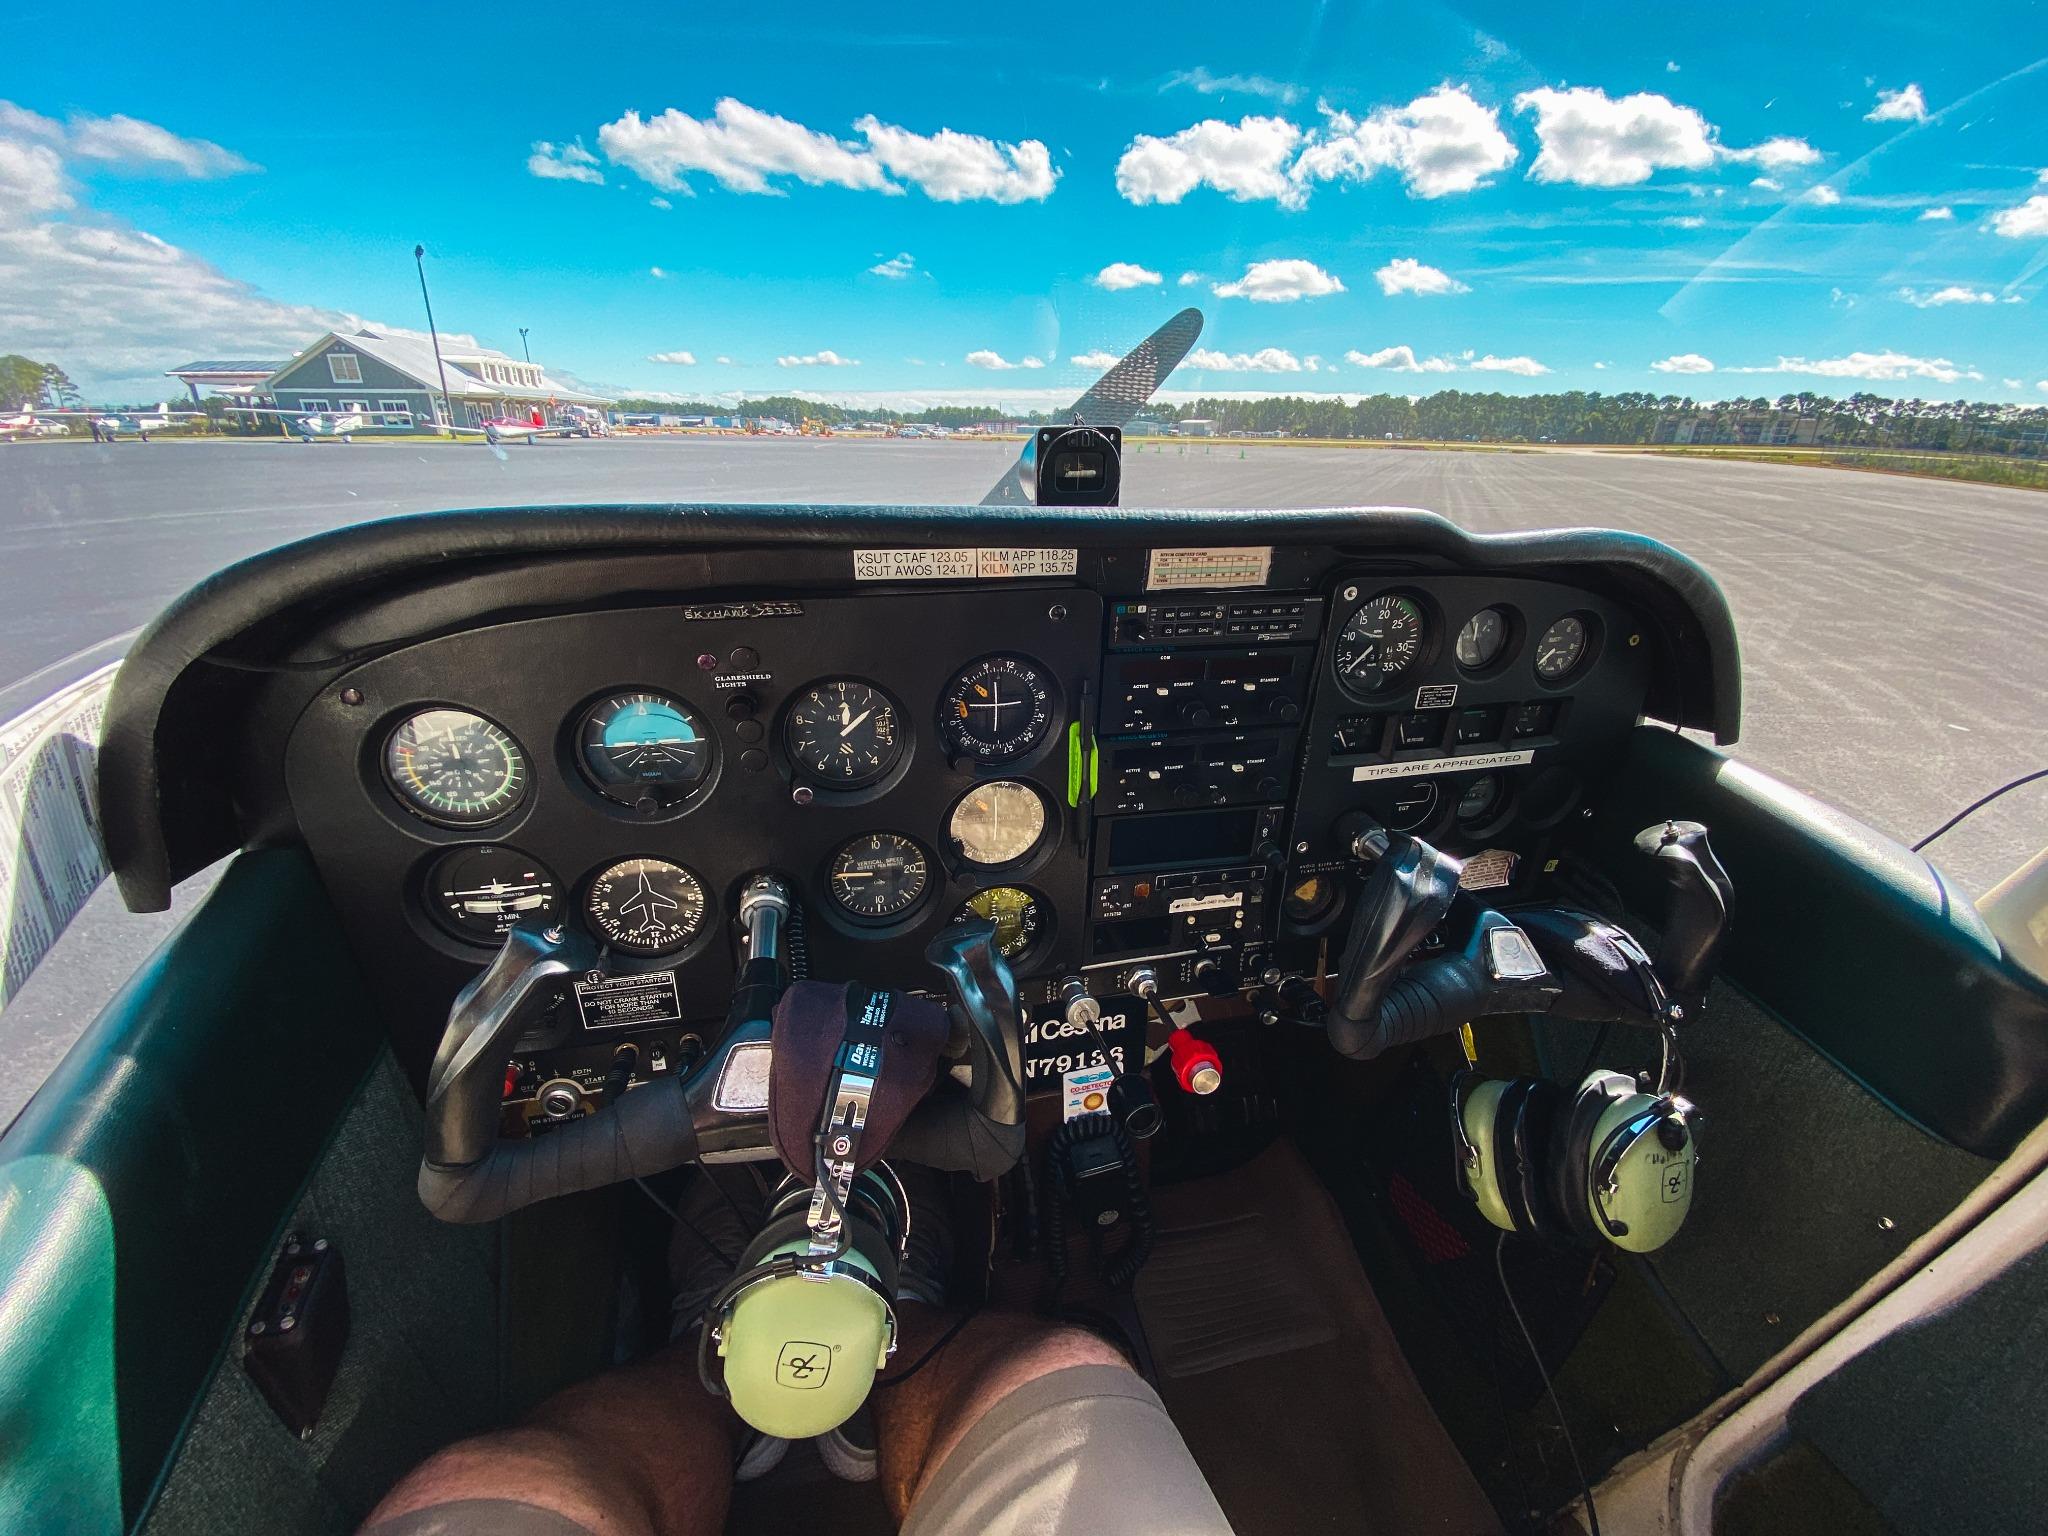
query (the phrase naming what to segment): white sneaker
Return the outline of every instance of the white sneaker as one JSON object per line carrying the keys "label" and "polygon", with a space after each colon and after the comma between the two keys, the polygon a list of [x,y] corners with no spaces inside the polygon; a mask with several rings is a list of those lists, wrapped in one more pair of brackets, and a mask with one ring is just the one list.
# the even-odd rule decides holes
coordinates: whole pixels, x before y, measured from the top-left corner
{"label": "white sneaker", "polygon": [[790,1440],[763,1434],[750,1428],[747,1432],[750,1437],[735,1464],[734,1481],[744,1483],[766,1476],[782,1462],[790,1446]]}
{"label": "white sneaker", "polygon": [[835,1476],[848,1482],[861,1483],[874,1481],[878,1475],[878,1452],[873,1416],[865,1402],[845,1423],[812,1440],[825,1467]]}

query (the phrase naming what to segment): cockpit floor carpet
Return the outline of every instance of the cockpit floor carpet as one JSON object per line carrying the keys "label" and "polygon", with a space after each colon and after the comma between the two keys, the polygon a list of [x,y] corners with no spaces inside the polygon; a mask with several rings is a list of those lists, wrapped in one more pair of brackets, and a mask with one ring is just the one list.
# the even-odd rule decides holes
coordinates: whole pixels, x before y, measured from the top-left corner
{"label": "cockpit floor carpet", "polygon": [[1355,1533],[1495,1533],[1498,1517],[1427,1401],[1375,1297],[1335,1205],[1294,1148],[1283,1141],[1233,1173],[1155,1188],[1156,1247],[1136,1286],[1138,1307],[1157,1366],[1160,1392],[1239,1536],[1325,1531]]}

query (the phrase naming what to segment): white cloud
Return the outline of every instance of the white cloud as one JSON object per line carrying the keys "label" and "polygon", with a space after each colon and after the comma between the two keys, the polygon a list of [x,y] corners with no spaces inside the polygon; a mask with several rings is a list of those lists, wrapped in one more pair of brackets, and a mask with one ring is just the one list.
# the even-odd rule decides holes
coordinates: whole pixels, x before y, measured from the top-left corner
{"label": "white cloud", "polygon": [[1157,286],[1163,283],[1162,274],[1131,262],[1116,262],[1105,266],[1090,281],[1111,292],[1144,286]]}
{"label": "white cloud", "polygon": [[1252,263],[1241,278],[1212,286],[1213,293],[1220,298],[1244,297],[1256,302],[1288,302],[1346,291],[1341,281],[1312,262],[1301,259],[1276,259]]}
{"label": "white cloud", "polygon": [[1446,373],[1455,371],[1456,363],[1442,357],[1419,358],[1407,344],[1383,348],[1370,354],[1355,349],[1345,352],[1346,360],[1356,366],[1367,368],[1384,368],[1399,372],[1422,373]]}
{"label": "white cloud", "polygon": [[1979,372],[1958,366],[1946,358],[1921,358],[1889,350],[1877,353],[1855,352],[1839,358],[1811,360],[1803,357],[1779,357],[1776,364],[1733,369],[1727,371],[1750,374],[1801,374],[1832,378],[1848,378],[1886,382],[1920,378],[1942,383],[1982,379]]}
{"label": "white cloud", "polygon": [[1821,153],[1805,141],[1792,137],[1780,136],[1768,139],[1748,148],[1732,149],[1717,145],[1716,150],[1721,157],[1732,162],[1754,164],[1770,170],[1811,165],[1821,160]]}
{"label": "white cloud", "polygon": [[657,195],[649,199],[650,206],[663,210],[671,210],[674,206],[668,198]]}
{"label": "white cloud", "polygon": [[31,215],[68,208],[75,204],[58,151],[48,145],[0,138],[0,227]]}
{"label": "white cloud", "polygon": [[1070,363],[1075,366],[1093,369],[1105,370],[1113,366],[1120,360],[1117,355],[1100,349],[1071,356]]}
{"label": "white cloud", "polygon": [[732,365],[733,359],[727,355],[719,355],[714,358],[715,363],[728,366]]}
{"label": "white cloud", "polygon": [[1895,90],[1879,89],[1875,106],[1864,117],[1864,121],[1875,122],[1903,121],[1924,122],[1928,116],[1925,99],[1918,83],[1910,83],[1901,89]]}
{"label": "white cloud", "polygon": [[1658,93],[1640,92],[1614,99],[1597,88],[1573,87],[1562,89],[1543,87],[1516,96],[1515,109],[1535,114],[1539,153],[1529,172],[1531,180],[1601,187],[1635,185],[1664,169],[1704,170],[1723,160],[1757,164],[1768,169],[1814,163],[1820,153],[1802,140],[1779,136],[1747,148],[1732,148],[1719,143],[1718,130],[1695,110]]}
{"label": "white cloud", "polygon": [[658,280],[666,279],[670,275],[667,270],[657,265],[649,267],[649,275]]}
{"label": "white cloud", "polygon": [[1944,205],[1928,208],[1922,211],[1918,217],[1918,221],[1922,222],[1941,221],[1954,221],[1955,215],[1951,207]]}
{"label": "white cloud", "polygon": [[896,280],[906,279],[916,271],[914,258],[908,252],[880,261],[866,270],[869,274]]}
{"label": "white cloud", "polygon": [[527,173],[541,179],[569,180],[593,184],[603,184],[605,179],[596,156],[578,142],[558,144],[547,141],[534,141],[526,165]]}
{"label": "white cloud", "polygon": [[1181,272],[1176,281],[1178,286],[1184,287],[1196,285],[1201,279],[1201,273],[1192,270]]}
{"label": "white cloud", "polygon": [[1832,187],[1824,183],[1813,186],[1804,195],[1804,200],[1819,206],[1832,206],[1841,203],[1840,194]]}
{"label": "white cloud", "polygon": [[1686,353],[1673,355],[1651,363],[1652,370],[1668,374],[1702,374],[1714,371],[1714,365],[1708,358],[1696,353]]}
{"label": "white cloud", "polygon": [[1532,377],[1549,374],[1552,370],[1531,357],[1524,355],[1500,357],[1489,354],[1469,361],[1467,366],[1475,371],[1502,372],[1528,377]]}
{"label": "white cloud", "polygon": [[1306,94],[1301,86],[1255,74],[1249,75],[1232,74],[1217,76],[1200,65],[1192,69],[1170,75],[1162,88],[1189,87],[1204,95],[1231,93],[1261,96],[1290,106]]}
{"label": "white cloud", "polygon": [[2019,205],[1998,211],[1992,217],[1992,228],[1997,234],[2010,238],[2048,236],[2048,195],[2034,195]]}
{"label": "white cloud", "polygon": [[1706,169],[1714,161],[1713,128],[1695,111],[1656,93],[1638,93],[1616,99],[1595,88],[1575,87],[1561,90],[1545,86],[1516,96],[1516,110],[1535,113],[1539,153],[1529,172],[1531,180],[1594,186],[1619,186],[1641,183],[1659,169]]}
{"label": "white cloud", "polygon": [[922,189],[932,200],[951,203],[984,200],[1008,205],[1050,197],[1059,173],[1051,167],[1048,148],[1036,139],[1011,145],[945,128],[928,137],[881,122],[871,115],[858,119],[854,128],[866,137],[873,155],[887,172]]}
{"label": "white cloud", "polygon": [[777,366],[785,368],[822,366],[829,367],[859,366],[859,360],[844,357],[829,349],[823,349],[813,354],[777,356]]}
{"label": "white cloud", "polygon": [[1612,365],[1605,361],[1595,361],[1592,365],[1596,371],[1603,371],[1607,369]]}
{"label": "white cloud", "polygon": [[1044,367],[1044,361],[1034,356],[1025,356],[1014,362],[1007,360],[994,350],[981,349],[969,352],[964,359],[969,365],[996,371],[1006,371],[1018,369],[1038,369]]}
{"label": "white cloud", "polygon": [[685,366],[695,366],[697,362],[695,355],[685,349],[648,355],[646,360],[652,363]]}
{"label": "white cloud", "polygon": [[[122,221],[90,213],[72,219],[84,193],[66,176],[66,159],[81,154],[71,136],[89,123],[132,124],[135,118],[73,119],[73,127],[0,101],[0,332],[7,349],[59,363],[87,390],[104,398],[159,398],[166,364],[194,356],[292,356],[326,329],[361,329],[364,320],[342,311],[279,301],[227,275],[194,254]],[[198,174],[225,174],[227,164],[203,150],[174,151],[164,142],[117,127],[97,132],[94,164],[115,168],[133,165]]]}
{"label": "white cloud", "polygon": [[1057,180],[1045,144],[1035,140],[1011,144],[945,129],[927,137],[864,115],[853,126],[864,142],[845,141],[730,98],[721,98],[709,119],[697,119],[672,107],[648,119],[633,110],[599,128],[597,142],[608,158],[665,191],[683,190],[685,173],[707,173],[731,192],[780,194],[771,178],[792,178],[810,186],[828,185],[900,195],[912,184],[938,202],[986,200],[1005,204],[1046,198]]}
{"label": "white cloud", "polygon": [[1666,217],[1657,221],[1663,226],[1691,230],[1703,228],[1707,222],[1703,216],[1692,215]]}
{"label": "white cloud", "polygon": [[1760,176],[1753,179],[1750,184],[1752,189],[1773,192],[1782,192],[1783,184],[1776,179],[1766,176]]}
{"label": "white cloud", "polygon": [[1899,299],[1918,308],[1931,308],[1962,304],[1992,304],[1997,302],[1997,296],[1989,291],[1974,289],[1964,285],[1949,285],[1933,291],[1923,293],[1908,287],[1902,287],[1896,292]]}
{"label": "white cloud", "polygon": [[1427,199],[1471,191],[1514,163],[1519,152],[1500,127],[1497,111],[1478,102],[1462,87],[1445,84],[1401,107],[1379,107],[1361,119],[1325,107],[1325,127],[1311,135],[1292,172],[1297,181],[1366,180],[1383,167],[1397,172],[1411,195]]}
{"label": "white cloud", "polygon": [[242,156],[211,141],[185,138],[161,126],[120,114],[107,117],[75,116],[69,120],[68,149],[73,156],[107,163],[169,171],[197,180],[253,172],[260,169]]}
{"label": "white cloud", "polygon": [[1478,103],[1464,87],[1445,84],[1403,105],[1378,107],[1360,118],[1325,105],[1322,125],[1306,130],[1279,116],[1247,115],[1234,124],[1210,118],[1168,136],[1137,135],[1118,160],[1117,190],[1132,204],[1175,203],[1204,185],[1237,201],[1270,200],[1290,209],[1304,206],[1315,183],[1367,180],[1382,169],[1398,173],[1410,195],[1428,199],[1475,189],[1515,162],[1517,150],[1500,126],[1496,110]]}
{"label": "white cloud", "polygon": [[1232,354],[1198,348],[1188,354],[1186,365],[1195,370],[1213,371],[1302,372],[1302,362],[1284,349],[1268,347],[1251,354],[1240,353]]}
{"label": "white cloud", "polygon": [[1118,159],[1115,176],[1118,193],[1133,204],[1176,204],[1198,187],[1209,186],[1236,201],[1272,200],[1290,208],[1302,205],[1307,193],[1286,174],[1303,135],[1300,129],[1282,118],[1249,115],[1235,125],[1215,119],[1204,120],[1167,137],[1138,134]]}
{"label": "white cloud", "polygon": [[1383,294],[1390,296],[1405,293],[1420,295],[1437,295],[1470,292],[1469,286],[1435,267],[1424,264],[1415,258],[1404,257],[1394,259],[1373,273]]}

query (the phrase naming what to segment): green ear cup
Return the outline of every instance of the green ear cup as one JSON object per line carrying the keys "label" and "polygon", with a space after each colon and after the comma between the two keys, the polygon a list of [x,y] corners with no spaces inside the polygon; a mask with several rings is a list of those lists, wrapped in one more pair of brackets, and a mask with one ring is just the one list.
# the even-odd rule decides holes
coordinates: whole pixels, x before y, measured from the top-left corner
{"label": "green ear cup", "polygon": [[1505,1231],[1517,1230],[1502,1193],[1500,1154],[1496,1134],[1499,1103],[1508,1083],[1491,1078],[1475,1083],[1465,1094],[1460,1112],[1466,1140],[1479,1156],[1466,1166],[1468,1182],[1479,1211],[1490,1223]]}
{"label": "green ear cup", "polygon": [[[823,1275],[785,1275],[751,1286],[739,1295],[721,1329],[718,1350],[724,1358],[724,1387],[735,1409],[746,1422],[763,1433],[793,1440],[823,1434],[848,1419],[866,1398],[893,1342],[894,1318],[880,1291],[875,1269],[856,1246],[839,1261],[839,1272]],[[760,1263],[805,1251],[807,1240],[796,1237],[760,1255]]]}
{"label": "green ear cup", "polygon": [[1603,1234],[1618,1247],[1638,1253],[1652,1252],[1670,1241],[1682,1226],[1692,1201],[1697,1148],[1695,1136],[1676,1106],[1646,1094],[1630,1093],[1614,1098],[1595,1125],[1591,1139],[1592,1154],[1584,1173],[1588,1197]]}

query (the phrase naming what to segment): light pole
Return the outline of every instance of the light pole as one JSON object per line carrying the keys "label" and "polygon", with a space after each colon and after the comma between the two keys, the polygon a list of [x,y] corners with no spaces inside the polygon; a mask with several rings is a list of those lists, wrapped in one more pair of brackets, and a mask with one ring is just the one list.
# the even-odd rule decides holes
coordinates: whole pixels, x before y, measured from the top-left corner
{"label": "light pole", "polygon": [[522,342],[522,347],[525,360],[529,365],[531,361],[530,348],[527,343],[529,327],[518,327]]}
{"label": "light pole", "polygon": [[445,415],[444,420],[451,432],[455,425],[446,381],[445,368],[438,345],[438,337],[434,322],[423,266],[424,246],[416,244],[414,253],[419,276],[440,383]]}

